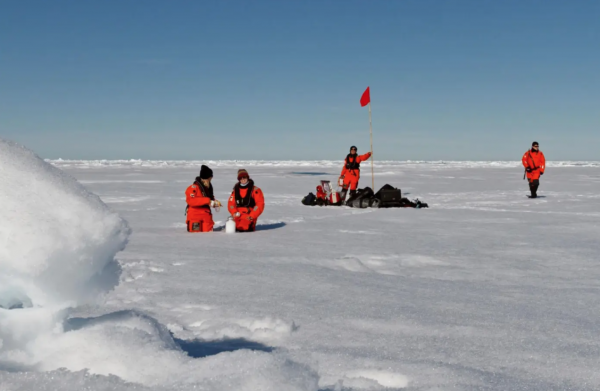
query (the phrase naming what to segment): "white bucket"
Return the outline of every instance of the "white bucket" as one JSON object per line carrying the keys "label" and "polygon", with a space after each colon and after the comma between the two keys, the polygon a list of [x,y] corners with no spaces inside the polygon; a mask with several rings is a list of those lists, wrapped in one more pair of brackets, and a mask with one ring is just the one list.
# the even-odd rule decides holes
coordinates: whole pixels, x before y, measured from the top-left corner
{"label": "white bucket", "polygon": [[235,233],[236,231],[236,226],[235,222],[232,217],[229,217],[225,225],[225,232],[229,234],[231,233]]}

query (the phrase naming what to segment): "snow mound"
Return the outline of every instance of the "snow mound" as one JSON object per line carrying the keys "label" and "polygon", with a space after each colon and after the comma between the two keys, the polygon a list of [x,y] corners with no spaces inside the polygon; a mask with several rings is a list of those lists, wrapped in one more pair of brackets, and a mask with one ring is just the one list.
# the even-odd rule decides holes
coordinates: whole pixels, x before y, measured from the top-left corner
{"label": "snow mound", "polygon": [[[285,357],[283,353],[268,353],[244,349],[217,354],[200,359],[193,359],[181,349],[166,327],[153,318],[139,311],[123,310],[92,318],[71,318],[64,323],[64,333],[45,336],[37,341],[38,351],[36,361],[40,370],[49,371],[67,368],[73,371],[88,370],[94,374],[115,375],[127,381],[153,387],[169,386],[173,389],[189,389],[195,385],[207,390],[277,390],[304,391],[317,389],[318,377],[314,371]],[[94,349],[83,348],[82,340]]]}
{"label": "snow mound", "polygon": [[66,316],[63,309],[96,301],[119,283],[120,268],[114,258],[115,254],[125,247],[130,230],[126,222],[110,210],[100,199],[83,188],[76,180],[44,161],[22,146],[0,139],[0,256],[0,357],[10,351],[18,351],[23,354],[30,342],[52,329]]}
{"label": "snow mound", "polygon": [[76,305],[90,302],[96,299],[100,293],[110,290],[118,283],[119,269],[114,259],[115,254],[125,247],[130,230],[126,222],[113,212],[96,196],[89,192],[73,178],[39,158],[32,152],[16,144],[0,139],[0,241],[0,306],[29,306]]}
{"label": "snow mound", "polygon": [[[317,391],[319,378],[316,372],[305,365],[290,360],[285,353],[276,351],[272,353],[243,349],[216,354],[196,360],[183,351],[166,327],[153,318],[141,312],[132,310],[122,310],[97,317],[85,318],[71,318],[58,324],[52,332],[40,332],[31,344],[36,349],[29,349],[26,354],[19,350],[0,351],[0,383],[16,380],[14,376],[4,376],[2,371],[30,373],[25,377],[19,380],[19,384],[45,384],[49,372],[65,378],[52,389],[76,390],[81,389],[72,386],[73,379],[80,380],[91,389],[98,389],[106,384],[114,384],[115,389],[144,389],[150,387],[155,390],[177,390],[200,389],[208,391],[226,390],[305,391]],[[43,318],[30,308],[14,312],[28,315],[18,317],[21,327]],[[60,375],[63,367],[80,375]],[[203,342],[210,346],[211,342],[193,341],[197,349],[202,349]],[[47,315],[46,327],[58,320]],[[135,386],[125,386],[125,382],[133,382]],[[100,374],[106,377],[91,376]]]}

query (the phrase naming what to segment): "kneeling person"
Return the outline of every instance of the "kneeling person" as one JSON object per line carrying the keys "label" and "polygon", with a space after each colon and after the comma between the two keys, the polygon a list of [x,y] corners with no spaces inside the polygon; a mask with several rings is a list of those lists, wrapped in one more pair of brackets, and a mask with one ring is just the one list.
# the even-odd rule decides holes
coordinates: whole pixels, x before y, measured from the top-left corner
{"label": "kneeling person", "polygon": [[208,167],[202,164],[199,176],[195,180],[193,184],[188,187],[185,193],[187,206],[186,211],[186,224],[188,232],[212,232],[214,224],[210,207],[219,208],[221,204],[214,196],[213,188],[211,182],[213,175],[213,171]]}
{"label": "kneeling person", "polygon": [[255,231],[257,220],[264,210],[264,197],[261,189],[255,186],[253,180],[249,178],[248,172],[244,169],[238,170],[238,183],[235,185],[228,203],[228,210],[234,218],[236,225],[236,231],[241,232],[251,232]]}

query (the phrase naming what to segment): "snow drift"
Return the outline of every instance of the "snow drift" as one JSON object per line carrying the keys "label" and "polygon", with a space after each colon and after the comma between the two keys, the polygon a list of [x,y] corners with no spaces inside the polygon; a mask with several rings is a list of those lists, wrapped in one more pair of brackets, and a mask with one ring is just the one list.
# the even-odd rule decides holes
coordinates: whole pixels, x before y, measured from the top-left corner
{"label": "snow drift", "polygon": [[[13,350],[19,350],[45,330],[52,329],[65,315],[61,310],[83,304],[92,303],[119,283],[120,269],[114,255],[125,247],[130,230],[126,222],[113,212],[96,196],[90,193],[73,178],[47,163],[22,146],[0,139],[0,267],[0,354]],[[17,308],[25,308],[18,311],[8,311]]]}
{"label": "snow drift", "polygon": [[119,271],[114,259],[115,254],[124,248],[130,231],[127,223],[114,213],[96,196],[89,192],[73,178],[44,161],[25,148],[0,139],[0,241],[0,303],[1,307],[14,306],[52,306],[79,305],[96,299],[100,293],[108,291],[118,283]]}

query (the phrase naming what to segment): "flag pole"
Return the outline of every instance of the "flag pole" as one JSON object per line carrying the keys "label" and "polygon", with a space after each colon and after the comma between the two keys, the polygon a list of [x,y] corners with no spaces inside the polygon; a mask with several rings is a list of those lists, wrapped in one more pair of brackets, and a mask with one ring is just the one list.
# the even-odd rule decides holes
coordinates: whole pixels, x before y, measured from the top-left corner
{"label": "flag pole", "polygon": [[369,118],[370,134],[371,154],[371,158],[372,178],[372,187],[373,191],[375,191],[374,180],[374,167],[373,148],[373,137],[372,132],[371,113],[371,104],[369,101]]}

